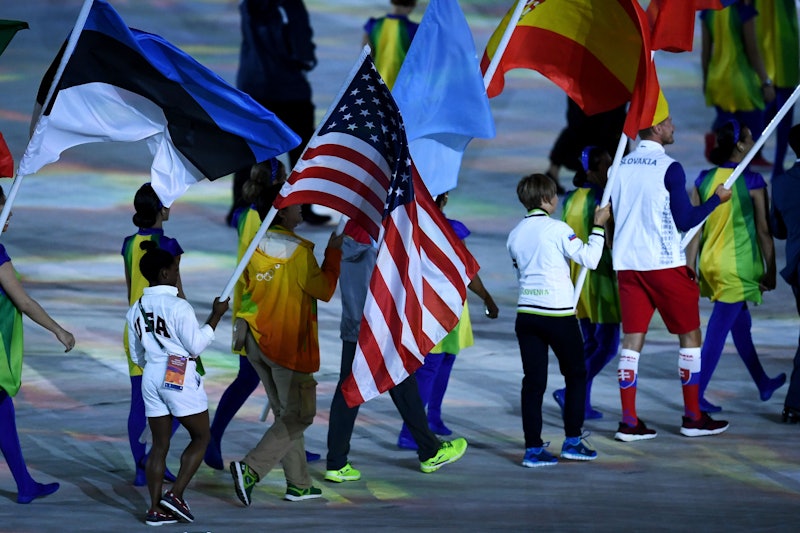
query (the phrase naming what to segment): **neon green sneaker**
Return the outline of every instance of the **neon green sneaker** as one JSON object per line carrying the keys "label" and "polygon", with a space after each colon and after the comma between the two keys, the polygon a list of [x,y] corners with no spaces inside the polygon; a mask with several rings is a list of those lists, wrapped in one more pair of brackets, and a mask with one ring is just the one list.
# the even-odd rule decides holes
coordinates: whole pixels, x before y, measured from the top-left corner
{"label": "neon green sneaker", "polygon": [[324,479],[327,481],[339,483],[347,481],[356,481],[361,479],[361,472],[353,467],[349,462],[345,466],[338,470],[327,470]]}
{"label": "neon green sneaker", "polygon": [[322,490],[313,486],[303,489],[302,489],[290,483],[287,483],[287,488],[284,499],[290,501],[299,501],[317,498],[321,498]]}
{"label": "neon green sneaker", "polygon": [[246,463],[234,461],[230,463],[229,468],[234,481],[234,486],[237,496],[245,506],[249,506],[251,502],[251,495],[253,488],[259,480],[258,474],[249,467]]}
{"label": "neon green sneaker", "polygon": [[468,444],[464,438],[458,438],[451,441],[446,441],[442,443],[436,455],[427,460],[420,463],[421,472],[430,473],[434,472],[446,464],[454,462],[461,458],[466,451]]}

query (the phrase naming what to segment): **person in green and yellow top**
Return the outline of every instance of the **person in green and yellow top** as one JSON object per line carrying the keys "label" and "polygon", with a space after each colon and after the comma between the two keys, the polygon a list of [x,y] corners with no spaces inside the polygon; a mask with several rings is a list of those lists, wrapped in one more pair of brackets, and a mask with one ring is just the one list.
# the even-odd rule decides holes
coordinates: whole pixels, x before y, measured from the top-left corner
{"label": "person in green and yellow top", "polygon": [[[722,409],[704,399],[704,394],[722,353],[727,336],[730,331],[738,353],[757,386],[762,400],[767,401],[776,389],[785,383],[786,375],[782,373],[773,379],[767,376],[759,359],[751,335],[751,319],[747,302],[759,305],[762,301],[762,292],[775,289],[776,282],[776,267],[774,247],[768,220],[768,199],[765,181],[760,174],[746,170],[733,184],[731,201],[721,205],[710,214],[699,236],[694,239],[686,251],[687,265],[694,270],[699,256],[699,280],[701,295],[710,298],[714,303],[701,352],[701,374],[699,387],[700,409],[706,412],[716,412]],[[718,167],[702,172],[696,180],[693,201],[704,202],[714,194],[717,187],[725,182],[755,143],[749,129],[734,120],[724,123],[717,131],[716,146],[711,155]]]}
{"label": "person in green and yellow top", "polygon": [[[141,247],[142,241],[155,241],[159,248],[166,250],[179,260],[184,251],[176,240],[164,235],[163,223],[169,219],[170,208],[163,205],[149,182],[137,189],[134,199],[135,213],[131,221],[139,228],[136,233],[125,238],[121,251],[123,257],[128,299],[128,307],[132,305],[142,296],[144,288],[150,285],[139,269],[139,263],[145,252]],[[136,472],[134,482],[134,486],[142,486],[146,484],[145,466],[147,457],[145,443],[141,442],[141,436],[146,427],[145,407],[141,391],[143,370],[133,360],[129,351],[128,328],[126,323],[123,336],[123,343],[128,362],[131,385],[131,403],[128,421],[128,435]],[[178,296],[185,299],[179,275],[177,282]],[[165,480],[173,482],[176,478],[168,469],[165,473]],[[173,433],[180,425],[176,422],[173,428]]]}
{"label": "person in green and yellow top", "polygon": [[417,0],[390,0],[394,10],[385,16],[378,18],[370,18],[364,26],[365,33],[363,41],[364,45],[369,44],[372,50],[372,55],[375,66],[389,89],[391,90],[419,25],[407,18],[416,7]]}
{"label": "person in green and yellow top", "polygon": [[[755,0],[755,6],[760,14],[755,20],[757,42],[768,75],[774,85],[776,97],[766,108],[766,122],[770,121],[786,102],[795,88],[800,82],[800,33],[798,29],[798,14],[795,0]],[[776,147],[772,175],[772,179],[785,172],[784,162],[787,151],[789,132],[793,123],[793,114],[791,110],[781,121],[776,130]]]}
{"label": "person in green and yellow top", "polygon": [[[36,482],[29,473],[22,453],[16,425],[16,416],[12,397],[16,395],[21,385],[23,350],[23,338],[22,313],[49,331],[62,343],[68,352],[74,348],[75,342],[73,335],[62,327],[34,300],[28,295],[21,283],[4,246],[0,243],[0,449],[13,476],[17,486],[17,503],[26,504],[38,498],[54,493],[60,488],[58,483],[45,484]],[[5,204],[6,200],[4,192],[0,187],[0,211]],[[8,219],[1,231],[5,232],[8,228]]]}
{"label": "person in green and yellow top", "polygon": [[[606,245],[596,269],[588,272],[576,310],[583,337],[584,356],[587,373],[586,382],[585,419],[602,419],[603,413],[591,407],[591,388],[594,377],[617,355],[620,339],[620,324],[621,320],[618,288],[610,251],[612,230],[606,234]],[[600,205],[612,159],[605,149],[595,146],[588,146],[583,149],[580,159],[581,169],[572,181],[577,188],[565,195],[562,212],[562,220],[570,226],[581,240],[587,240],[592,229],[595,208]],[[554,391],[553,396],[563,412],[565,388]],[[571,276],[574,283],[582,266],[571,261]]]}
{"label": "person in green and yellow top", "polygon": [[[772,80],[769,76],[757,44],[755,22],[758,14],[751,0],[740,0],[722,10],[706,10],[701,13],[702,27],[702,52],[703,86],[707,106],[715,106],[717,115],[711,129],[715,131],[728,120],[735,119],[747,126],[756,141],[764,128],[764,107],[775,99],[775,88]],[[752,161],[752,165],[769,166],[759,153]],[[707,135],[707,154],[713,144],[713,132]]]}

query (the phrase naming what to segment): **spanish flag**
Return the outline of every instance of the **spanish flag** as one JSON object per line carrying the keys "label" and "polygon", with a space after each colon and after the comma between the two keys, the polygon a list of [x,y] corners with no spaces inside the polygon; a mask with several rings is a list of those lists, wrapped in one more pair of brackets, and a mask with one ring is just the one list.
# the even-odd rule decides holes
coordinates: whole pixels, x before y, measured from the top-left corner
{"label": "spanish flag", "polygon": [[[642,27],[646,17],[637,0],[529,0],[524,9],[498,66],[497,72],[486,90],[489,97],[497,96],[503,89],[505,72],[517,68],[535,69],[562,88],[589,115],[613,109],[629,101],[634,88],[639,70],[645,68],[650,58]],[[514,11],[513,6],[489,40],[481,63],[482,71],[486,71]]]}
{"label": "spanish flag", "polygon": [[[668,118],[668,106],[660,89],[650,50],[650,32],[646,14],[636,0],[528,0],[487,91],[491,98],[503,91],[505,72],[515,68],[526,68],[536,70],[558,85],[589,115],[609,110],[632,101],[623,131],[634,139],[638,132]],[[513,13],[513,8],[506,15],[490,39],[481,62],[482,71],[486,71]]]}

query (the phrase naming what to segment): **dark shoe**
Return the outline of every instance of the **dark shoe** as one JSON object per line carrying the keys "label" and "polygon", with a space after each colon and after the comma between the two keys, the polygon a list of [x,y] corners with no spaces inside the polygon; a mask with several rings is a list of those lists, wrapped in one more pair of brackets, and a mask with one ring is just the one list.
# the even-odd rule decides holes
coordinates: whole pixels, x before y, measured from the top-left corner
{"label": "dark shoe", "polygon": [[258,474],[253,471],[246,463],[234,461],[230,463],[229,468],[234,482],[234,486],[236,494],[239,499],[245,506],[249,506],[251,502],[251,495],[254,487],[259,480]]}
{"label": "dark shoe", "polygon": [[784,407],[782,414],[782,421],[785,423],[797,424],[796,423],[800,422],[800,409],[796,409],[791,407]]}
{"label": "dark shoe", "polygon": [[313,486],[303,489],[300,488],[290,483],[287,483],[287,488],[284,497],[285,500],[290,501],[302,501],[312,499],[321,498],[321,489]]}
{"label": "dark shoe", "polygon": [[171,491],[167,491],[162,497],[160,501],[161,506],[169,510],[178,517],[187,522],[194,522],[194,517],[187,503],[182,499],[178,497]]}
{"label": "dark shoe", "polygon": [[621,441],[628,442],[653,439],[657,436],[657,430],[649,429],[641,419],[638,419],[636,427],[632,427],[623,422],[619,422],[618,430],[615,435],[615,439]]}
{"label": "dark shoe", "polygon": [[682,435],[689,437],[707,436],[719,434],[727,430],[729,426],[729,422],[722,420],[714,421],[706,412],[702,412],[700,419],[694,420],[686,416],[682,417],[683,422],[680,431]]}
{"label": "dark shoe", "polygon": [[310,204],[303,204],[301,207],[301,211],[303,219],[305,222],[311,225],[322,225],[326,224],[331,220],[331,216],[327,215],[321,215],[313,212],[312,208]]}
{"label": "dark shoe", "polygon": [[787,377],[785,373],[781,373],[781,374],[769,380],[766,385],[763,389],[759,388],[760,399],[763,401],[768,401],[776,390],[785,384]]}
{"label": "dark shoe", "polygon": [[701,412],[714,413],[720,412],[724,409],[722,407],[715,405],[709,402],[704,398],[701,397],[699,400],[699,405]]}
{"label": "dark shoe", "polygon": [[159,526],[167,524],[174,524],[178,522],[177,517],[171,513],[163,513],[156,511],[149,510],[146,515],[145,524],[152,526]]}

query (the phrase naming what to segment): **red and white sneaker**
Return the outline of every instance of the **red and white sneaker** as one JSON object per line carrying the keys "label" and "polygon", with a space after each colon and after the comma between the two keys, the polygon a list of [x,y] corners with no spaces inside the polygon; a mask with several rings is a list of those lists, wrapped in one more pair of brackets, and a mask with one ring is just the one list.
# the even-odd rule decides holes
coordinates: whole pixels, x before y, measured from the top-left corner
{"label": "red and white sneaker", "polygon": [[681,434],[688,437],[706,436],[719,434],[727,430],[729,426],[729,422],[722,420],[714,421],[706,412],[702,412],[699,420],[693,420],[688,417],[682,417],[683,421],[680,431]]}
{"label": "red and white sneaker", "polygon": [[174,524],[178,522],[178,519],[171,513],[163,513],[159,511],[149,510],[147,511],[145,523],[151,526],[159,526],[167,524]]}
{"label": "red and white sneaker", "polygon": [[182,499],[178,497],[171,491],[165,492],[160,501],[161,506],[173,512],[178,517],[187,522],[194,522],[194,517],[187,503]]}
{"label": "red and white sneaker", "polygon": [[618,430],[614,438],[619,441],[628,442],[653,439],[657,436],[656,430],[648,428],[642,420],[638,418],[636,427],[632,427],[623,422],[619,422]]}

